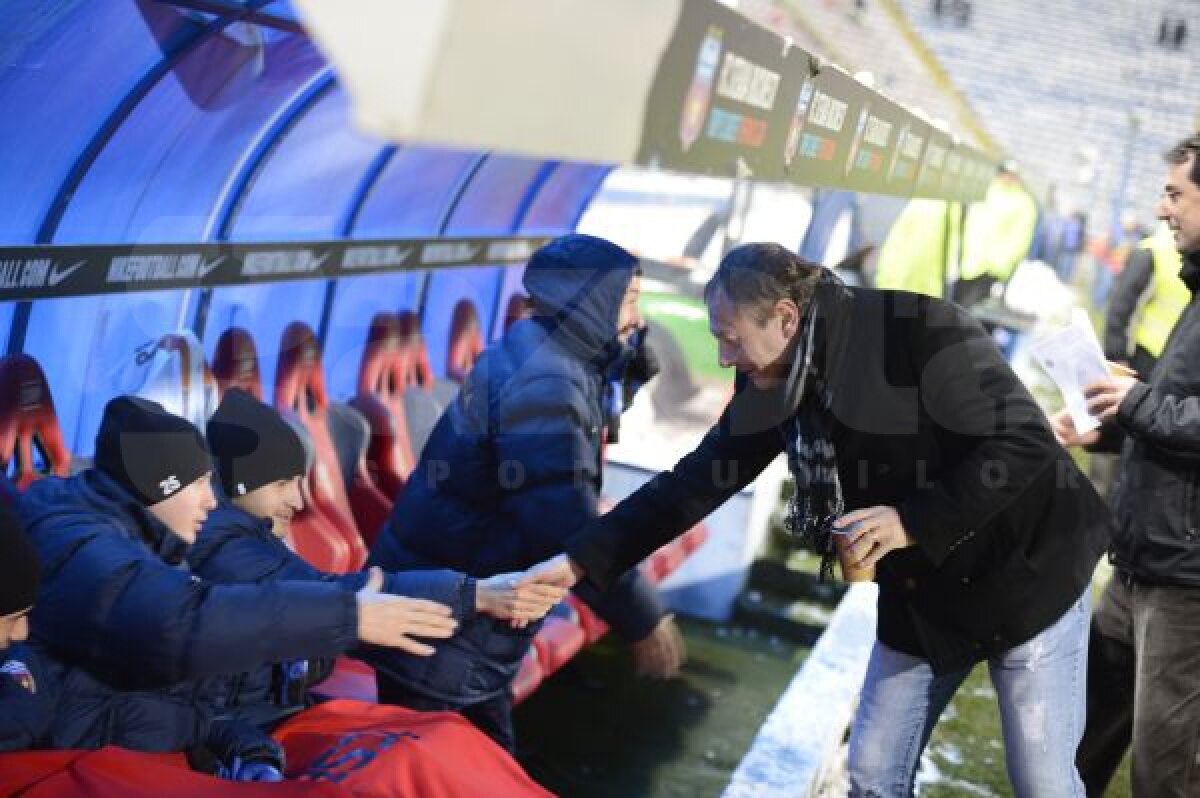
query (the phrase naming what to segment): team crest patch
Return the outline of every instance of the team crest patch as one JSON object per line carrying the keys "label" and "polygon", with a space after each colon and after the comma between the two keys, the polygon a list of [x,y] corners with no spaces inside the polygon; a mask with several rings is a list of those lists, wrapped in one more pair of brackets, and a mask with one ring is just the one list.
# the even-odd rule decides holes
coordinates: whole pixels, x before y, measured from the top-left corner
{"label": "team crest patch", "polygon": [[36,684],[33,676],[27,666],[23,662],[16,660],[9,660],[0,665],[0,673],[16,681],[20,687],[30,693],[36,693]]}

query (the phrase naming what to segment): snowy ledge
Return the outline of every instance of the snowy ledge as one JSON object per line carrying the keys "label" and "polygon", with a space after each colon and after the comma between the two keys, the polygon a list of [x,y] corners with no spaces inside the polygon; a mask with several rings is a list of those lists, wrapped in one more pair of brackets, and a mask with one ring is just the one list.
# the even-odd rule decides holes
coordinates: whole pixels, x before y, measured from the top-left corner
{"label": "snowy ledge", "polygon": [[872,583],[861,583],[852,586],[838,606],[826,630],[766,721],[733,776],[722,798],[793,798],[813,795],[836,760],[860,693],[870,650],[875,639],[877,586]]}

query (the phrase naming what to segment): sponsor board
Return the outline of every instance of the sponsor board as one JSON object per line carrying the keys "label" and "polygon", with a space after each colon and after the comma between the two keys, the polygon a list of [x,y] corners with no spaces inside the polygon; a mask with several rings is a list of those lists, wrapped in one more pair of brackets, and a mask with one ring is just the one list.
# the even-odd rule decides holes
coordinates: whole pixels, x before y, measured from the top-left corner
{"label": "sponsor board", "polygon": [[852,76],[713,0],[696,0],[684,4],[655,74],[644,109],[642,139],[634,162],[643,166],[695,174],[754,179],[904,196],[918,195],[961,201],[981,199],[994,170],[985,156],[942,135],[931,162],[925,160],[926,149],[937,131],[913,112],[855,80]]}

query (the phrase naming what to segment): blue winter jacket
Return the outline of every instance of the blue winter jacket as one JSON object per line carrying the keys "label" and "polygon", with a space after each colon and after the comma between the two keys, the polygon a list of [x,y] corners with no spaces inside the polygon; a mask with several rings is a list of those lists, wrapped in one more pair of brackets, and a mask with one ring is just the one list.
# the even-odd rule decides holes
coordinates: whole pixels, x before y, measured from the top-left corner
{"label": "blue winter jacket", "polygon": [[17,644],[0,653],[0,753],[45,747],[49,745],[60,687],[60,669],[32,646]]}
{"label": "blue winter jacket", "polygon": [[85,669],[61,665],[35,644],[19,644],[0,654],[0,752],[34,749],[94,749],[109,745],[144,751],[184,751],[203,746],[214,715],[208,707],[190,700],[186,693],[173,694],[161,691],[120,691],[90,675]]}
{"label": "blue winter jacket", "polygon": [[[323,573],[304,561],[273,533],[271,522],[251,515],[224,499],[208,518],[195,543],[189,548],[186,559],[193,573],[211,582],[226,584],[266,583],[282,580],[338,584],[353,595],[364,587],[369,576],[365,571],[339,575]],[[278,663],[235,676],[216,685],[208,700],[217,708],[240,715],[260,726],[271,726],[306,705],[303,689],[324,679],[333,667],[330,658]],[[383,592],[434,601],[450,606],[459,622],[474,614],[476,580],[449,570],[385,574]]]}
{"label": "blue winter jacket", "polygon": [[354,594],[341,585],[307,581],[280,581],[262,585],[217,585],[190,573],[182,561],[186,546],[111,478],[94,468],[70,479],[48,478],[35,483],[22,497],[18,507],[41,564],[41,587],[31,618],[32,637],[65,665],[79,668],[106,687],[124,693],[144,693],[157,697],[158,706],[148,706],[145,712],[162,713],[165,724],[169,719],[161,707],[201,705],[213,678],[255,670],[267,664],[316,657],[335,657],[356,642],[357,610]]}
{"label": "blue winter jacket", "polygon": [[[516,323],[502,339],[483,353],[435,427],[416,467],[371,552],[370,562],[391,571],[443,566],[482,577],[526,568],[562,551],[564,540],[596,516],[601,479],[601,435],[605,418],[606,378],[628,353],[616,338],[620,306],[637,261],[614,245],[586,236],[567,236],[540,250],[526,270],[525,284],[538,316]],[[385,656],[371,660],[383,674],[420,693],[451,702],[471,703],[507,690],[539,625],[516,631],[507,624],[482,617],[468,624],[433,657],[421,662]],[[606,595],[590,591],[580,594],[624,639],[638,640],[650,633],[665,612],[653,587],[634,568]]]}

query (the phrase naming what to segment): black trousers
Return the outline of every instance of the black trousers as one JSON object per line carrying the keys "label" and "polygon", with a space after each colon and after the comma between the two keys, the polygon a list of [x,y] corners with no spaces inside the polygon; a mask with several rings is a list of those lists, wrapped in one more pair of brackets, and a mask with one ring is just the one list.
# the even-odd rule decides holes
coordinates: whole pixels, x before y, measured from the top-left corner
{"label": "black trousers", "polygon": [[515,753],[515,735],[512,723],[512,697],[508,692],[474,704],[459,706],[418,693],[388,678],[382,674],[378,674],[379,702],[401,706],[420,711],[456,711],[472,723],[510,753]]}
{"label": "black trousers", "polygon": [[1194,798],[1200,795],[1200,588],[1139,584],[1118,572],[1106,588],[1093,617],[1089,650],[1086,729],[1077,754],[1077,764],[1090,798],[1101,797],[1132,742],[1132,795],[1136,798]]}

